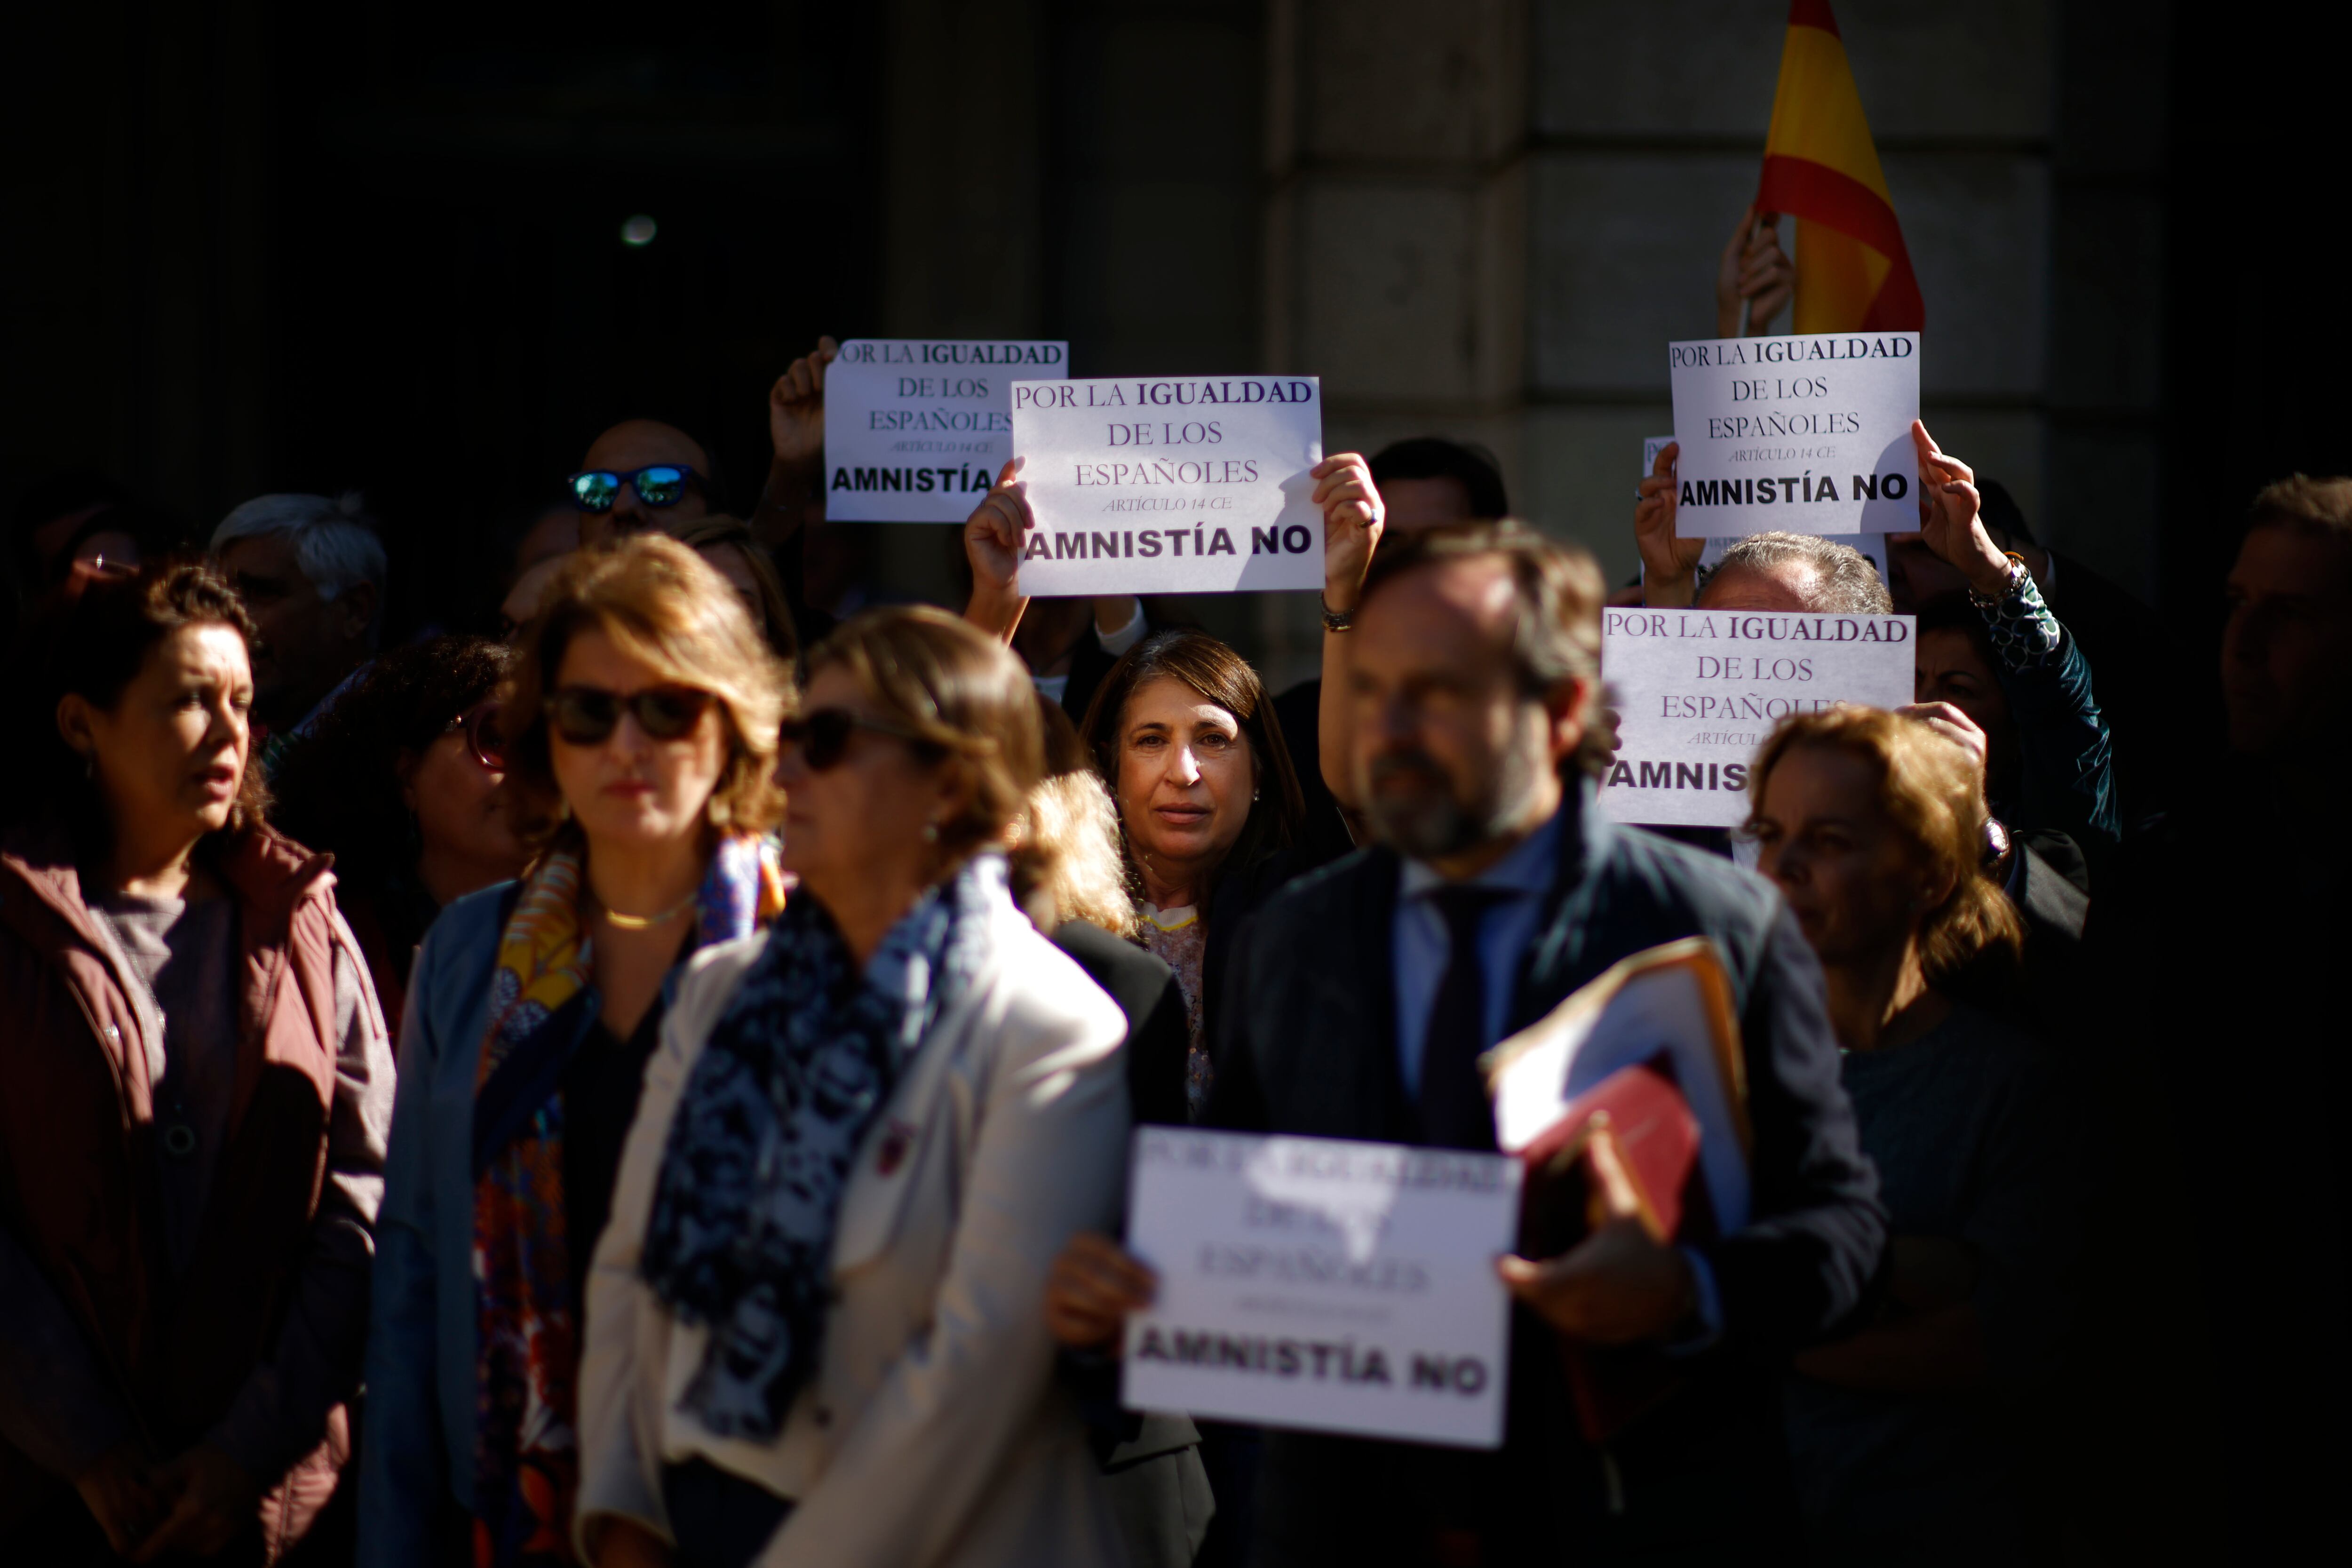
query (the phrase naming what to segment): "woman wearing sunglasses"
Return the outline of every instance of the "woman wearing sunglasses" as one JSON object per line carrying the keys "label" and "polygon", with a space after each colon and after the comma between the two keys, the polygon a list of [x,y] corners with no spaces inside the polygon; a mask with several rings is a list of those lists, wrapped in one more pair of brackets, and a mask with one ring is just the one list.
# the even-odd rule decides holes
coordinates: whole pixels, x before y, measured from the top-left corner
{"label": "woman wearing sunglasses", "polygon": [[940,611],[890,608],[856,617],[814,648],[803,716],[785,727],[786,862],[800,877],[793,905],[764,938],[709,954],[683,983],[653,1063],[592,1278],[582,1391],[580,1548],[598,1568],[747,1564],[1097,1564],[1123,1559],[1076,1406],[1054,1382],[1055,1350],[1037,1308],[1053,1258],[1072,1233],[1112,1220],[1122,1184],[1128,1121],[1118,1008],[1014,906],[1004,852],[1043,771],[1036,703],[1026,673],[1006,650]]}
{"label": "woman wearing sunglasses", "polygon": [[583,553],[559,575],[522,642],[504,715],[509,809],[535,862],[522,880],[457,900],[436,921],[417,956],[403,1030],[401,1082],[370,1333],[360,1562],[387,1565],[463,1561],[497,1565],[565,1562],[578,1461],[574,1402],[585,1269],[607,1215],[618,1158],[679,965],[699,947],[750,934],[781,905],[780,884],[760,847],[779,809],[772,779],[786,679],[732,587],[687,546],[652,534]]}
{"label": "woman wearing sunglasses", "polygon": [[395,1035],[417,945],[441,909],[467,893],[515,879],[527,859],[506,807],[498,692],[513,657],[506,647],[485,638],[451,634],[379,657],[362,681],[328,710],[310,743],[291,751],[273,784],[278,825],[301,844],[335,855],[336,898],[360,942]]}

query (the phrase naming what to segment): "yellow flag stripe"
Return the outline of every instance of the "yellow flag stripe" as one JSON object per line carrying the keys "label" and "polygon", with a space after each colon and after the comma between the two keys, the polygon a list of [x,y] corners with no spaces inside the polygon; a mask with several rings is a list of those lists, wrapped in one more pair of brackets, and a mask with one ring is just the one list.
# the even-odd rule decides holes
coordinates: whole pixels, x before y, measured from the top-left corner
{"label": "yellow flag stripe", "polygon": [[1834,34],[1811,26],[1792,26],[1788,30],[1766,153],[1819,163],[1859,183],[1892,205],[1890,196],[1842,40]]}

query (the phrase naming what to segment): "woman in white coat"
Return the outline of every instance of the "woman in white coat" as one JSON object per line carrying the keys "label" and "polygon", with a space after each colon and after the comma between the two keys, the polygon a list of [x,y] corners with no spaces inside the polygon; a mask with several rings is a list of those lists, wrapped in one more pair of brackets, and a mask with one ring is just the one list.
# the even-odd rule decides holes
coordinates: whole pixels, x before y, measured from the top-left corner
{"label": "woman in white coat", "polygon": [[1128,1114],[1118,1007],[1024,918],[1008,894],[1003,848],[1043,770],[1038,719],[1027,673],[999,646],[937,611],[892,608],[851,620],[814,650],[802,715],[784,725],[785,860],[801,883],[771,932],[698,954],[662,1028],[588,1288],[577,1544],[590,1564],[920,1566],[928,1564],[1116,1564],[1120,1551],[1077,1413],[1054,1380],[1055,1349],[1039,1310],[1052,1260],[1073,1234],[1115,1222],[1123,1184]]}

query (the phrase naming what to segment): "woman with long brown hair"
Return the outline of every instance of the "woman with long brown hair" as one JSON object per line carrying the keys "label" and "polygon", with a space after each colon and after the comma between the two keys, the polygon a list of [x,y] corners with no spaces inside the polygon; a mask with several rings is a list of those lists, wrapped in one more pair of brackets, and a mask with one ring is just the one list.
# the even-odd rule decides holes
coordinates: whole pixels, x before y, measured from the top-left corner
{"label": "woman with long brown hair", "polygon": [[402,1038],[402,1077],[370,1336],[361,1563],[392,1566],[467,1558],[482,1567],[571,1562],[571,1513],[579,1465],[574,1423],[585,1278],[643,1079],[680,967],[697,949],[750,934],[781,906],[781,885],[761,845],[781,807],[772,775],[788,679],[733,587],[685,544],[643,534],[569,562],[522,637],[518,668],[504,705],[508,791],[518,832],[537,858],[522,879],[457,900],[436,921],[416,958]]}
{"label": "woman with long brown hair", "polygon": [[1784,721],[1750,769],[1751,818],[1764,873],[1777,883],[1824,969],[1830,1020],[1843,1050],[1841,1073],[1893,1224],[1890,1288],[1873,1321],[1847,1339],[1800,1354],[1788,1390],[1789,1432],[1816,1562],[1913,1562],[1931,1544],[1936,1560],[2008,1561],[2027,1555],[2019,1484],[2018,1405],[2046,1375],[2063,1324],[2063,1286],[2074,1237],[2074,1185],[2064,1162],[2074,1137],[2032,1045],[1966,999],[2016,966],[2021,920],[1981,866],[1986,808],[1974,757],[1918,719],[1871,710],[1843,709]]}

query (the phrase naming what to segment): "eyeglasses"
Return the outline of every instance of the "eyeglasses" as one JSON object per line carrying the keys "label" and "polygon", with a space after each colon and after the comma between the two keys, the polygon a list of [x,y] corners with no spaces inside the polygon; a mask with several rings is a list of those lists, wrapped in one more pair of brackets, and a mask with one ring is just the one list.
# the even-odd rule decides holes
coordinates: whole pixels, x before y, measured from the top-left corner
{"label": "eyeglasses", "polygon": [[506,772],[506,741],[498,700],[494,698],[482,700],[450,721],[443,734],[463,733],[469,754],[487,771]]}
{"label": "eyeglasses", "polygon": [[652,465],[629,472],[591,470],[572,475],[568,482],[579,510],[600,514],[611,510],[623,487],[633,487],[641,503],[658,510],[677,504],[690,486],[699,486],[703,479],[690,468],[672,465]]}
{"label": "eyeglasses", "polygon": [[559,689],[546,700],[546,711],[559,737],[576,747],[600,745],[612,735],[625,711],[633,714],[646,736],[656,741],[677,740],[692,731],[713,700],[709,692],[681,686],[650,687],[625,696],[597,688],[572,686]]}
{"label": "eyeglasses", "polygon": [[939,743],[913,730],[882,721],[870,719],[842,708],[822,708],[782,722],[778,732],[782,744],[799,748],[803,765],[812,773],[826,772],[842,762],[854,731],[860,729],[890,735],[910,742],[921,755],[940,752]]}

